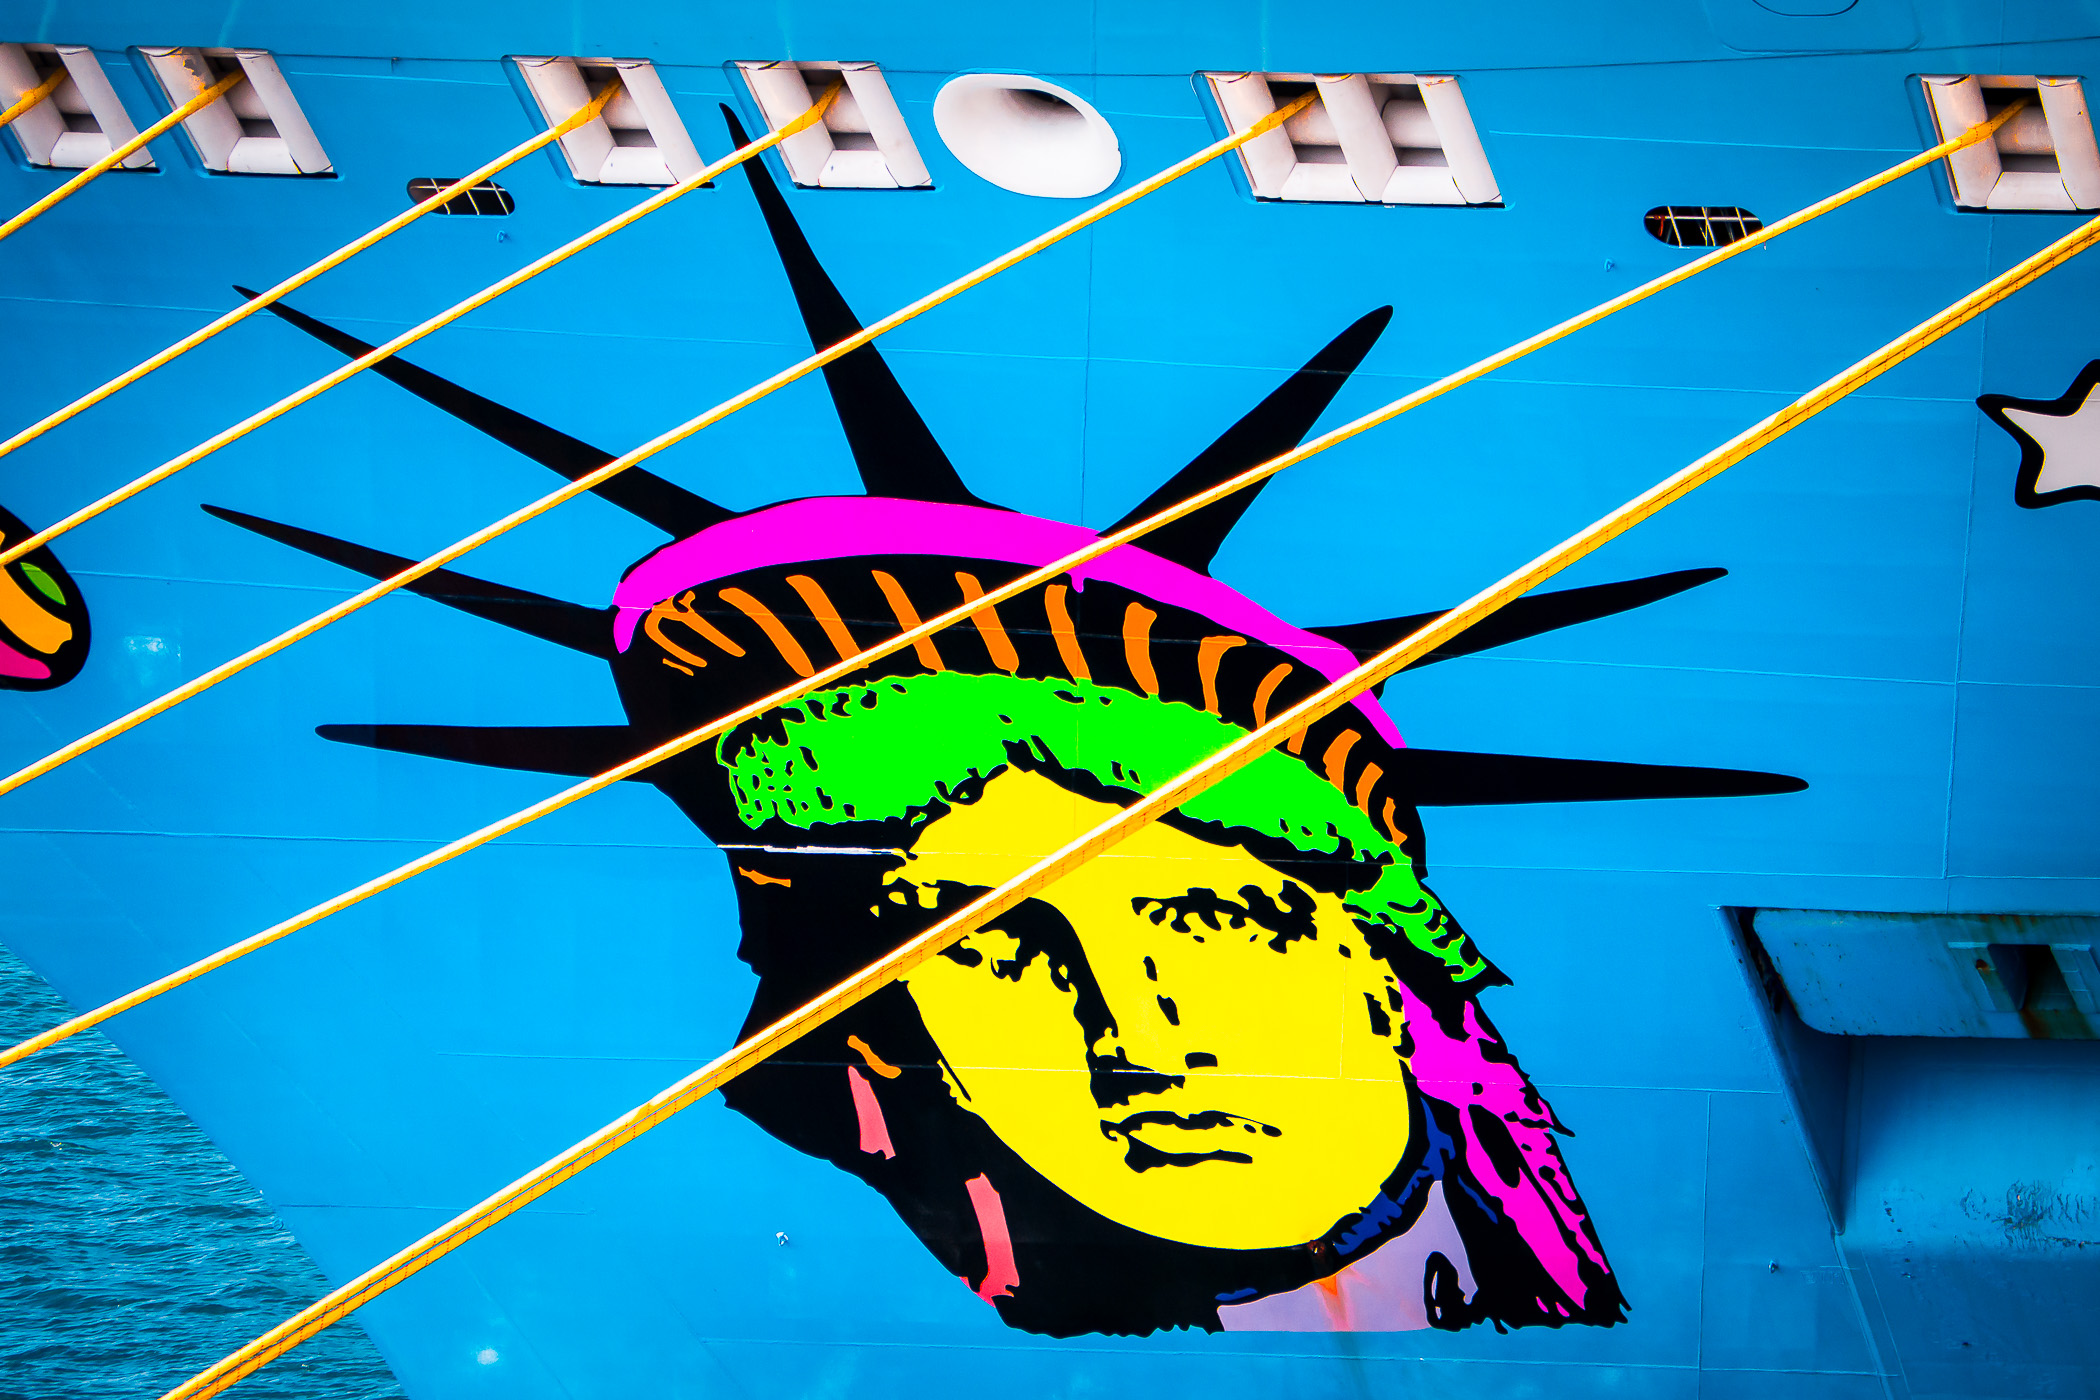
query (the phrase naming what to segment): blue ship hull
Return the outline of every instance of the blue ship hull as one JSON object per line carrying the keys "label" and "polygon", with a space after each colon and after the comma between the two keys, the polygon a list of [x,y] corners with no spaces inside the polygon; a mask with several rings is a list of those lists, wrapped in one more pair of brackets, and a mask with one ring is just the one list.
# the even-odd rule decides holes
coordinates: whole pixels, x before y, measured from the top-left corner
{"label": "blue ship hull", "polygon": [[[1785,953],[1759,946],[1747,910],[2100,917],[2100,847],[2089,812],[2100,769],[2100,598],[2089,585],[2100,502],[2022,499],[2022,444],[1978,407],[1979,394],[2053,401],[2099,353],[2100,261],[2076,259],[1577,568],[1553,588],[1718,567],[1726,576],[1647,606],[1396,677],[1382,702],[1410,746],[1775,773],[1804,791],[1712,799],[1428,807],[1428,882],[1507,978],[1480,1001],[1570,1135],[1561,1148],[1627,1308],[1619,1326],[1036,1333],[1003,1320],[866,1184],[712,1099],[610,1159],[359,1314],[411,1397],[1157,1395],[2042,1396],[2098,1393],[2100,1061],[2076,1032],[1831,1033]],[[74,2],[11,9],[0,40],[93,45],[134,114],[159,111],[128,45],[223,42],[271,50],[328,148],[335,179],[212,178],[167,138],[154,173],[113,173],[0,247],[9,427],[35,419],[401,207],[407,180],[458,175],[539,128],[504,55],[597,52],[650,59],[706,156],[730,149],[718,102],[764,126],[735,60],[876,58],[932,175],[927,192],[784,189],[794,218],[854,310],[870,320],[1077,211],[977,179],[935,137],[933,97],[959,71],[1040,74],[1094,104],[1121,142],[1120,189],[1223,133],[1198,72],[1411,69],[1459,75],[1502,194],[1497,208],[1361,207],[1254,200],[1228,157],[884,339],[884,356],[972,493],[1030,516],[1100,529],[1116,521],[1359,316],[1390,304],[1395,318],[1320,423],[1358,414],[1686,261],[1641,225],[1655,205],[1741,206],[1776,220],[1935,141],[1918,73],[2094,73],[2086,6],[1867,0],[1823,18],[1740,0],[1527,13],[1444,7],[1048,6],[1002,18],[952,6],[314,8],[272,3],[126,9]],[[742,1027],[760,981],[741,959],[735,863],[662,793],[628,783],[112,1022],[106,1030],[257,1186],[332,1282],[354,1275],[718,1053]],[[1303,628],[1429,612],[1452,604],[2069,230],[2075,214],[1965,212],[1932,169],[1277,478],[1216,555],[1213,576]],[[629,719],[603,663],[416,598],[392,598],[5,799],[1,939],[77,1008],[93,1006],[550,792],[558,779],[324,742],[317,724],[620,725]],[[93,617],[93,653],[70,684],[6,697],[0,763],[12,770],[349,593],[349,574],[204,513],[207,503],[417,557],[548,489],[541,469],[375,375],[363,376],[56,543]],[[416,348],[416,364],[612,452],[626,449],[795,360],[809,343],[751,189],[730,175]],[[0,463],[0,506],[38,527],[342,362],[331,348],[261,316]],[[429,219],[289,298],[304,313],[378,342],[635,200],[538,155],[502,174],[512,216]],[[649,464],[732,511],[862,492],[839,420],[814,376]],[[583,500],[473,554],[461,569],[598,608],[663,533],[600,500]],[[57,179],[22,162],[0,167],[0,208],[27,206]],[[164,1356],[169,1385],[217,1356]]]}

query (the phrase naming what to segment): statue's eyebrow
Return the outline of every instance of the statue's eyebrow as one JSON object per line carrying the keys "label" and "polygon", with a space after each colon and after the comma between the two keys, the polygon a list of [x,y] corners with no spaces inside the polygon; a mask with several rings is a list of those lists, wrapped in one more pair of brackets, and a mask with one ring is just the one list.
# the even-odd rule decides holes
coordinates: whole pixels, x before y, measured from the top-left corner
{"label": "statue's eyebrow", "polygon": [[1213,931],[1242,928],[1250,921],[1274,934],[1269,946],[1280,953],[1296,938],[1316,939],[1318,933],[1312,916],[1316,905],[1312,896],[1295,881],[1285,879],[1280,890],[1280,900],[1256,884],[1241,886],[1238,899],[1222,896],[1208,887],[1190,887],[1179,895],[1132,897],[1131,910],[1159,925],[1170,918],[1176,932],[1195,933],[1188,920],[1192,915]]}
{"label": "statue's eyebrow", "polygon": [[1146,914],[1148,905],[1152,908],[1152,921],[1157,923],[1170,914],[1183,918],[1190,914],[1200,917],[1214,930],[1221,927],[1217,920],[1221,912],[1229,914],[1238,922],[1244,923],[1250,915],[1230,900],[1221,900],[1213,889],[1206,887],[1189,887],[1178,894],[1164,895],[1138,895],[1131,898],[1133,912]]}

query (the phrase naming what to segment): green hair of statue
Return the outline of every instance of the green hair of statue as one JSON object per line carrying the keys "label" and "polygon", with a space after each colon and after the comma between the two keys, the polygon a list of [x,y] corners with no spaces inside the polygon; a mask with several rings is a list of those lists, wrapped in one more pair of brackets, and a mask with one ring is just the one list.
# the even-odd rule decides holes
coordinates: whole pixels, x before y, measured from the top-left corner
{"label": "green hair of statue", "polygon": [[[824,826],[902,822],[913,834],[949,808],[966,803],[1001,769],[1017,765],[1053,776],[1082,774],[1104,789],[1143,796],[1230,744],[1245,731],[1195,707],[1090,683],[951,671],[874,681],[811,694],[724,738],[721,755],[741,821],[754,830],[774,822],[815,833]],[[1403,850],[1336,789],[1297,758],[1274,750],[1181,804],[1177,824],[1219,844],[1283,845],[1307,857],[1338,859],[1361,868],[1343,900],[1355,918],[1397,932],[1461,984],[1485,974],[1490,967],[1417,877]]]}

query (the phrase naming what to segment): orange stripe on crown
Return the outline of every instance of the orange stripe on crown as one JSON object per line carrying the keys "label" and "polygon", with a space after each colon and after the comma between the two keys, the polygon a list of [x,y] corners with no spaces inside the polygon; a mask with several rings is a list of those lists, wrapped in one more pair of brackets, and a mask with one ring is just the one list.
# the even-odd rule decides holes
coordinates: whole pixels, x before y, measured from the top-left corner
{"label": "orange stripe on crown", "polygon": [[1338,789],[1345,788],[1347,756],[1350,750],[1362,737],[1360,732],[1352,729],[1344,731],[1329,744],[1322,758],[1325,775],[1328,781]]}
{"label": "orange stripe on crown", "polygon": [[1160,689],[1150,654],[1150,627],[1159,614],[1133,601],[1126,605],[1123,632],[1126,662],[1142,690],[1150,696],[1158,697]]}
{"label": "orange stripe on crown", "polygon": [[1395,798],[1389,797],[1384,800],[1382,811],[1382,820],[1390,838],[1399,844],[1404,844],[1407,835],[1398,827],[1395,819],[1396,809]]}
{"label": "orange stripe on crown", "polygon": [[[921,618],[898,580],[886,572],[873,569],[872,575],[902,627],[908,629],[919,625]],[[936,672],[943,672],[947,668],[931,637],[924,637],[914,643],[914,650],[921,664]]]}
{"label": "orange stripe on crown", "polygon": [[1256,727],[1266,724],[1268,717],[1268,705],[1276,689],[1294,668],[1292,663],[1281,663],[1271,670],[1257,686],[1253,701],[1253,715]]}
{"label": "orange stripe on crown", "polygon": [[791,668],[800,676],[807,677],[815,674],[815,669],[800,644],[774,614],[764,604],[742,589],[732,587],[720,590],[718,596],[742,612],[758,625]]}
{"label": "orange stripe on crown", "polygon": [[1217,674],[1225,653],[1235,647],[1245,645],[1245,639],[1235,635],[1205,636],[1198,645],[1198,664],[1204,699],[1204,709],[1215,716],[1222,717],[1216,686]]}
{"label": "orange stripe on crown", "polygon": [[1091,673],[1066,606],[1067,585],[1051,584],[1045,588],[1044,602],[1054,641],[1069,675],[1076,681],[1091,681]]}
{"label": "orange stripe on crown", "polygon": [[664,599],[653,606],[644,621],[644,630],[649,637],[665,650],[696,667],[706,667],[708,660],[673,642],[663,634],[662,625],[665,621],[676,621],[733,657],[745,656],[745,649],[714,627],[704,616],[689,606],[695,595],[694,590],[688,590],[674,599]]}
{"label": "orange stripe on crown", "polygon": [[845,660],[858,653],[861,648],[819,583],[808,575],[788,575],[786,580],[809,608],[841,660]]}
{"label": "orange stripe on crown", "polygon": [[1377,781],[1384,773],[1379,765],[1373,763],[1367,765],[1357,781],[1352,799],[1354,804],[1368,816],[1371,815],[1369,799]]}
{"label": "orange stripe on crown", "polygon": [[[998,616],[995,607],[988,606],[970,617],[980,635],[993,664],[1010,675],[1017,674],[1020,668],[1020,659]],[[966,572],[957,571],[955,577],[966,601],[974,601],[984,595],[978,578]]]}

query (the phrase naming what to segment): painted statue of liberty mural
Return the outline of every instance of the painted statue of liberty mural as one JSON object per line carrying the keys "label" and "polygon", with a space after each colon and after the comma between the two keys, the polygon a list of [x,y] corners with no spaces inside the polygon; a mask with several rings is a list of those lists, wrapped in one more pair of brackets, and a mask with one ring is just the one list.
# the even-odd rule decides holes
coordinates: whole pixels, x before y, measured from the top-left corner
{"label": "painted statue of liberty mural", "polygon": [[[1555,1138],[1560,1126],[1479,1004],[1503,978],[1426,885],[1421,805],[1764,794],[1802,786],[1779,775],[1408,749],[1376,701],[1364,696],[731,1085],[726,1101],[787,1145],[831,1162],[879,1191],[935,1257],[1014,1327],[1055,1336],[1173,1329],[1368,1330],[1617,1323],[1623,1294]],[[726,852],[741,910],[740,955],[761,978],[746,1029],[764,1025],[1427,619],[1426,615],[1308,631],[1281,621],[1206,572],[1250,491],[954,628],[652,771],[652,781]],[[738,515],[637,468],[598,492],[675,538],[628,572],[609,609],[584,608],[445,570],[415,586],[423,595],[608,661],[631,722],[600,728],[470,728],[412,724],[324,725],[323,737],[415,754],[565,774],[593,773],[1073,549],[1091,533],[975,498],[872,346],[825,370],[868,495],[798,500]],[[1307,432],[1390,319],[1386,309],[1360,319],[1131,514],[1134,519],[1291,447]],[[610,455],[396,359],[377,371],[571,479]],[[1463,640],[1467,652],[1647,603],[1720,575],[1702,570],[1527,598]],[[859,328],[762,167],[748,172],[814,344],[830,344]],[[228,520],[376,577],[407,560],[309,531],[220,510]],[[281,305],[275,312],[349,355],[368,346]]]}

